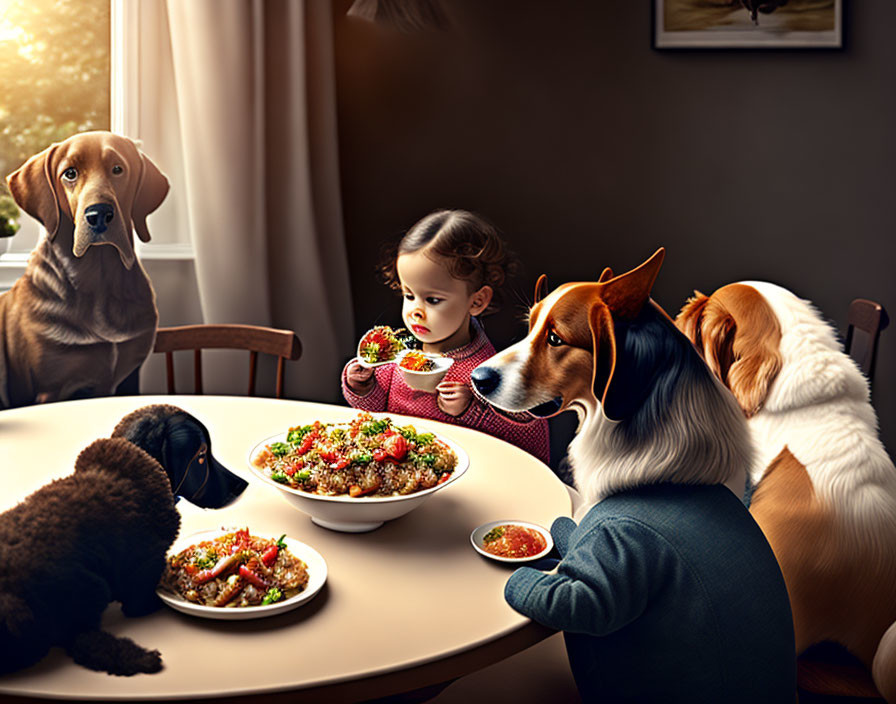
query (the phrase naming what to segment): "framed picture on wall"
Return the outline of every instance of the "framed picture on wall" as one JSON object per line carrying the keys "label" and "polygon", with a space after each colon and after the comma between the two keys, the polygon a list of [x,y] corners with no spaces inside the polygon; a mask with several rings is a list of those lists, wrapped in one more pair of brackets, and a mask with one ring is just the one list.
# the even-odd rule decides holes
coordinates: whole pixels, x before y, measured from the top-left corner
{"label": "framed picture on wall", "polygon": [[653,0],[653,47],[659,49],[696,48],[842,48],[842,0]]}

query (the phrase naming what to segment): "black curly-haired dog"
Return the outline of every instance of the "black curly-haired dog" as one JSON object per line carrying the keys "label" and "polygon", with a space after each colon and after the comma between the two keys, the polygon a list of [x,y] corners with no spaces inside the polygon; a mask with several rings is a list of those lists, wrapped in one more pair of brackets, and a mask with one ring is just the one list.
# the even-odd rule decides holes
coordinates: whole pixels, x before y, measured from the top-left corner
{"label": "black curly-haired dog", "polygon": [[161,605],[155,591],[165,564],[165,554],[179,531],[180,521],[167,475],[158,462],[137,446],[122,438],[96,440],[78,455],[74,473],[43,486],[12,509],[0,514],[0,653],[0,674],[28,667],[42,659],[53,646],[62,646],[79,665],[117,675],[158,672],[163,666],[159,652],[147,650],[128,639],[117,637],[100,629],[100,616],[111,601],[120,601],[125,616],[143,616]]}

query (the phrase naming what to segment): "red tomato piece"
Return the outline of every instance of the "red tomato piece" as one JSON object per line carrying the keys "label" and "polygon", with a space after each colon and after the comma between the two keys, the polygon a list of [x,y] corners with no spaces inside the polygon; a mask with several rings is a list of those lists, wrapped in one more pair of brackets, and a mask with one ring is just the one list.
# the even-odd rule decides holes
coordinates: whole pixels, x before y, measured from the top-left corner
{"label": "red tomato piece", "polygon": [[408,448],[406,439],[402,435],[396,434],[388,437],[383,444],[383,450],[390,456],[399,461],[403,460],[407,453]]}
{"label": "red tomato piece", "polygon": [[279,550],[278,545],[272,545],[262,554],[261,559],[262,563],[266,566],[270,566],[276,560]]}

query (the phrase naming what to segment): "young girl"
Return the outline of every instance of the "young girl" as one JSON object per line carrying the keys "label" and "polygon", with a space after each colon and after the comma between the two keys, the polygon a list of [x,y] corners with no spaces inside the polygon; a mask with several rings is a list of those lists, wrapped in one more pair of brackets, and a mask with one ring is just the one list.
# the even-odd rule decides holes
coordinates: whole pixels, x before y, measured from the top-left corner
{"label": "young girl", "polygon": [[434,394],[410,389],[392,363],[372,369],[361,366],[355,358],[348,362],[341,375],[344,398],[351,406],[370,411],[382,411],[423,417],[467,426],[494,435],[520,447],[547,463],[549,459],[548,421],[523,414],[505,417],[474,396],[470,382],[471,370],[496,353],[476,316],[495,309],[495,293],[503,282],[509,257],[504,244],[493,227],[472,213],[461,210],[439,210],[428,215],[412,227],[398,244],[396,257],[382,268],[388,285],[403,294],[402,317],[407,328],[422,344],[423,352],[437,353],[453,358],[454,362]]}

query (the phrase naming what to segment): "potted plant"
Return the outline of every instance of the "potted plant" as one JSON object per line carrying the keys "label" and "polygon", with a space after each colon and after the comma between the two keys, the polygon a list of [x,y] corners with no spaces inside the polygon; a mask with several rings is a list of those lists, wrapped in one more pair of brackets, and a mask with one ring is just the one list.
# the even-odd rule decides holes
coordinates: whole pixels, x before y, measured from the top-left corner
{"label": "potted plant", "polygon": [[[0,194],[0,238],[9,238],[16,234],[20,227],[18,219],[20,213],[18,208],[11,196],[4,194]],[[0,255],[8,249],[8,239],[6,240],[0,240]]]}

